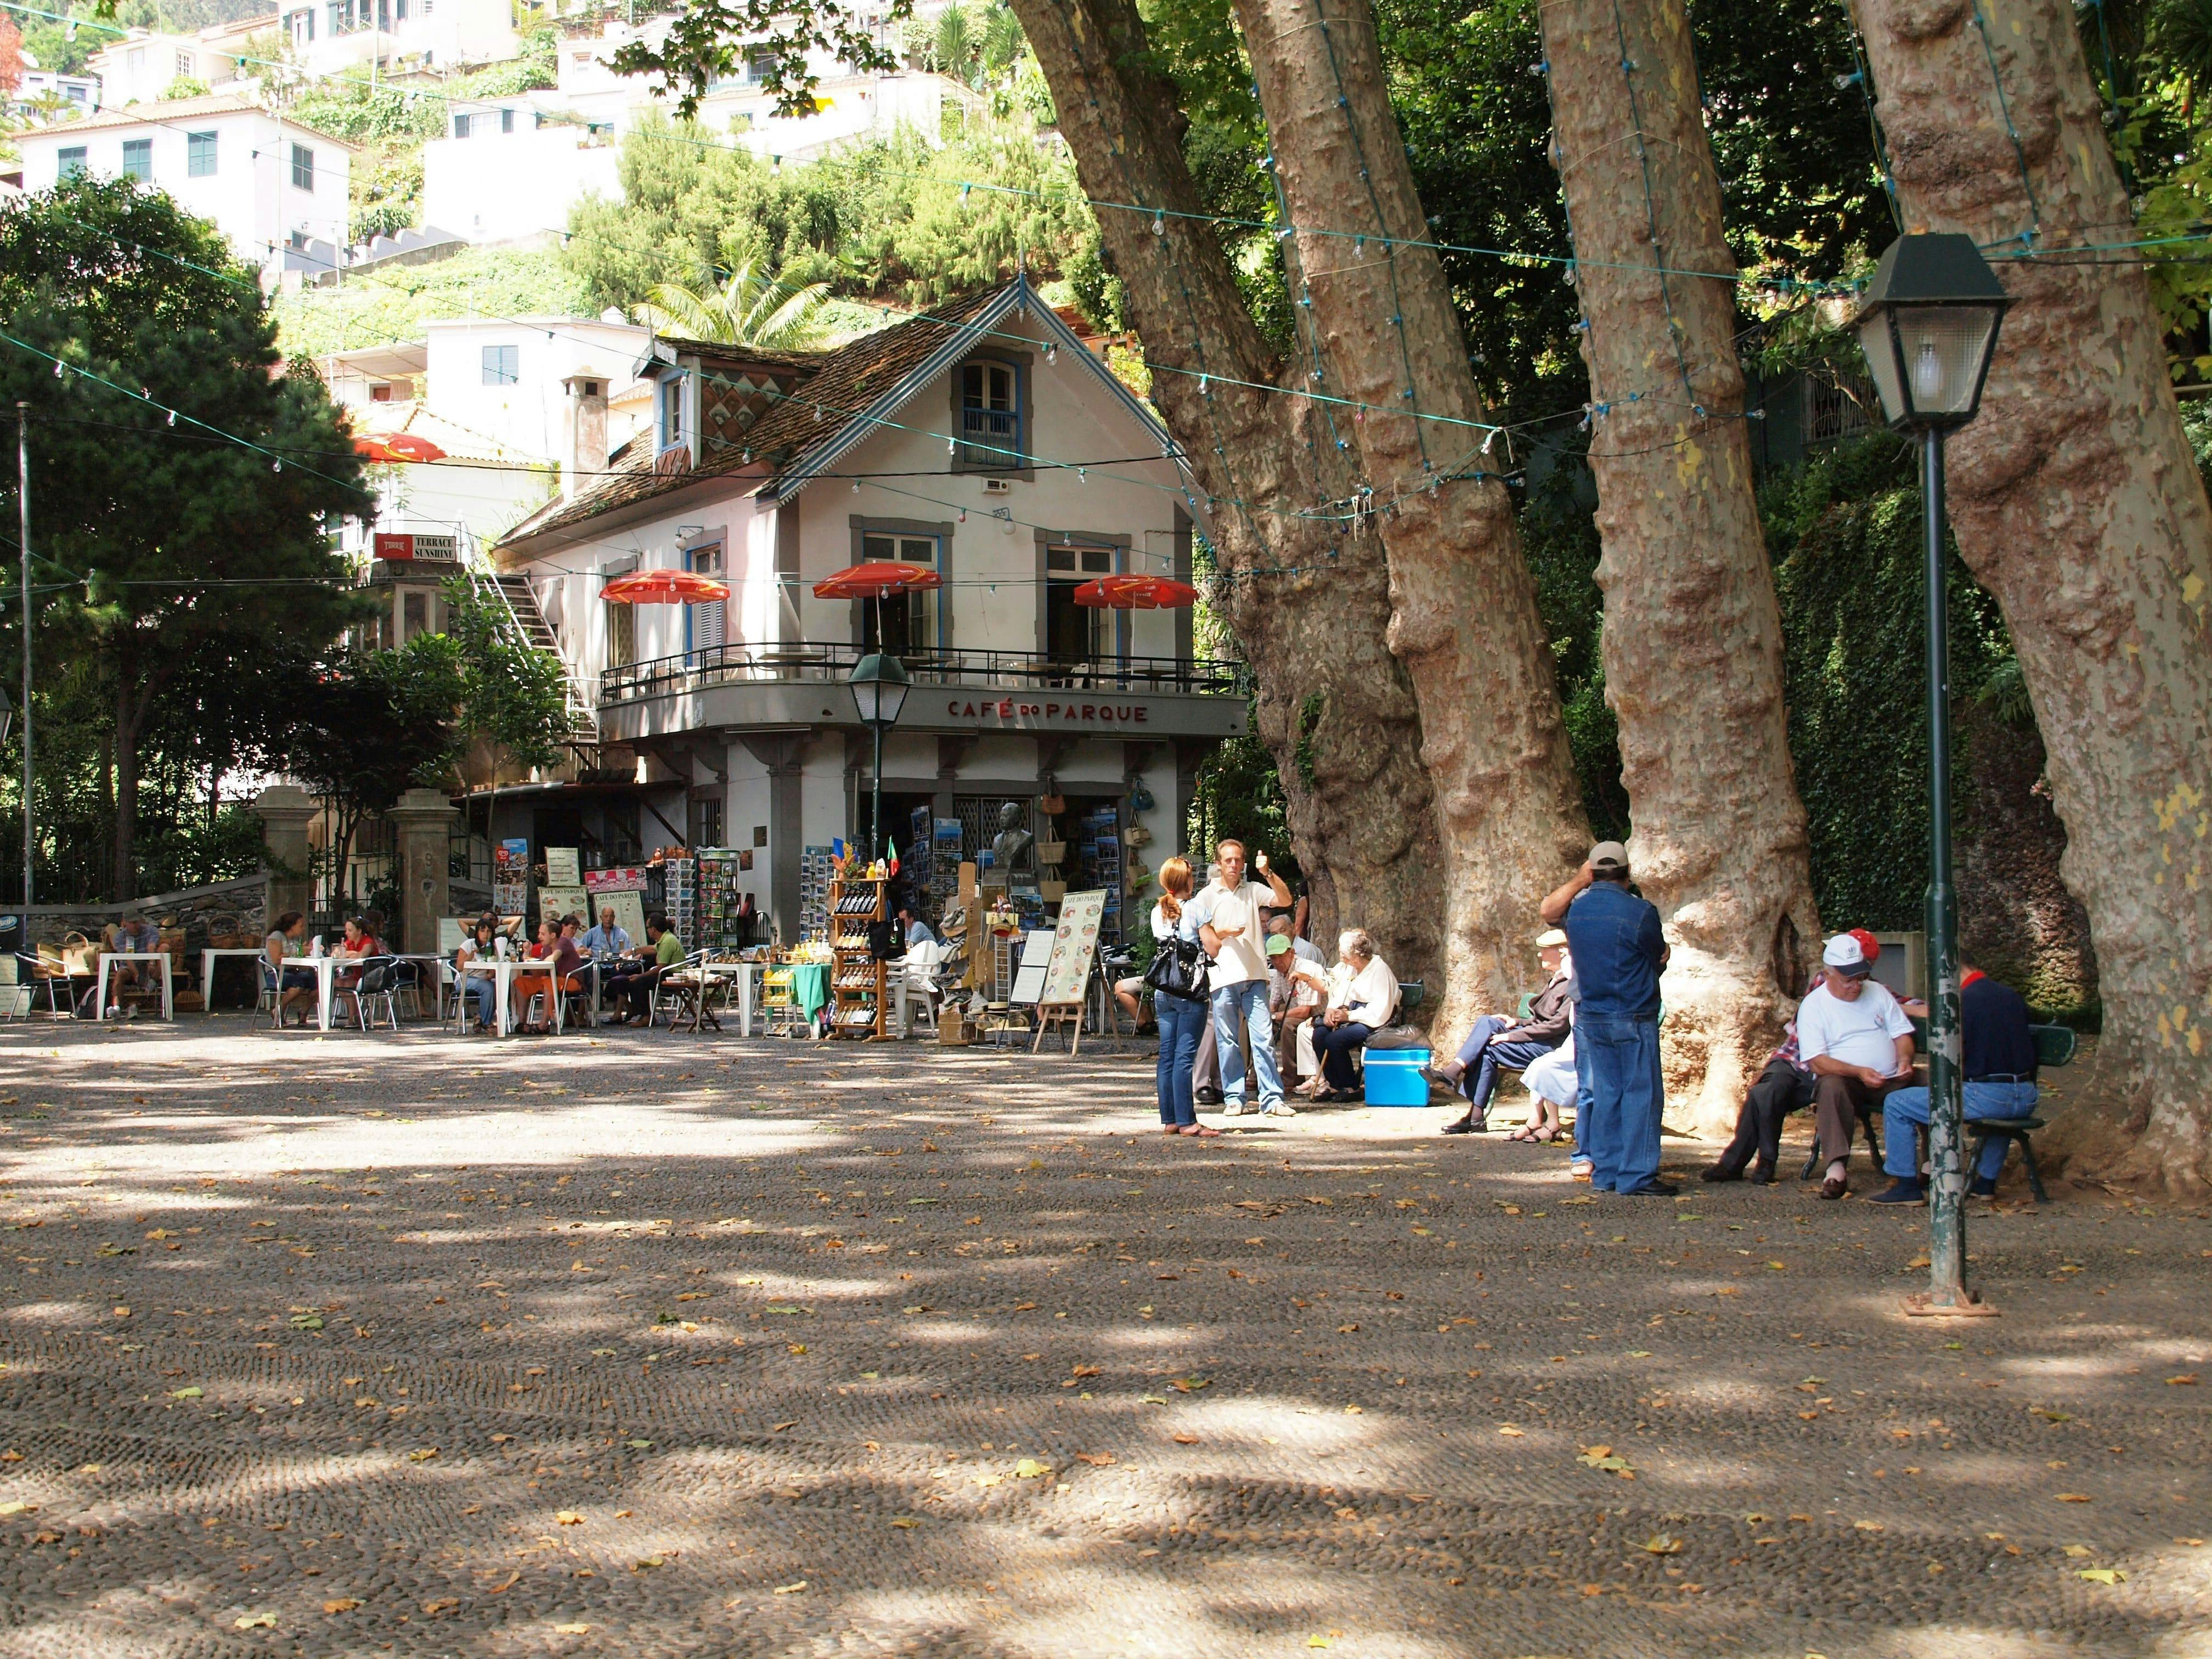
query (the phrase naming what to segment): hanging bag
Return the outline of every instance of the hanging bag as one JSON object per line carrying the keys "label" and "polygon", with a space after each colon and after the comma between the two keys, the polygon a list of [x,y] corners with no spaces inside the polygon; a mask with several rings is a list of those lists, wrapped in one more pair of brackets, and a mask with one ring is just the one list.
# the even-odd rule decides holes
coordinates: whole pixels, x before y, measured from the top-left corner
{"label": "hanging bag", "polygon": [[1154,993],[1197,1001],[1207,1000],[1210,995],[1208,981],[1211,964],[1194,941],[1173,939],[1160,941],[1142,983]]}

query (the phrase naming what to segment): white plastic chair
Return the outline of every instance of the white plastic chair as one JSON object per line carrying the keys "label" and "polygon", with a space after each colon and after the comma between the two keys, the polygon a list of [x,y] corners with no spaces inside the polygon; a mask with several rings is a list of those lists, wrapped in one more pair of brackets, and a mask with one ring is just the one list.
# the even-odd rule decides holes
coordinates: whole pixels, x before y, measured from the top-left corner
{"label": "white plastic chair", "polygon": [[938,1030],[938,1007],[944,994],[939,975],[950,948],[940,942],[931,941],[915,945],[895,967],[898,973],[893,985],[898,1035],[902,1037],[910,1035],[909,1003],[919,1003],[927,1029],[933,1033]]}

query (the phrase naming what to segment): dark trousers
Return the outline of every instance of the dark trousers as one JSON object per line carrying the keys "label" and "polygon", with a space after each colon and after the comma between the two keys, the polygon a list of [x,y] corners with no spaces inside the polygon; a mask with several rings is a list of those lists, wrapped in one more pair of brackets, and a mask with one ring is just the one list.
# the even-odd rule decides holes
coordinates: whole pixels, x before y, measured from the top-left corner
{"label": "dark trousers", "polygon": [[1872,1119],[1881,1115],[1883,1102],[1891,1092],[1913,1085],[1915,1076],[1911,1072],[1887,1080],[1878,1088],[1869,1088],[1856,1078],[1829,1074],[1819,1075],[1814,1080],[1814,1099],[1819,1149],[1825,1161],[1847,1160],[1859,1117]]}
{"label": "dark trousers", "polygon": [[634,1018],[649,1012],[652,994],[659,979],[661,970],[656,967],[615,975],[606,980],[604,989],[623,1011]]}
{"label": "dark trousers", "polygon": [[1315,1026],[1314,1042],[1324,1077],[1333,1089],[1351,1090],[1357,1082],[1352,1057],[1364,1045],[1373,1031],[1368,1024],[1353,1021],[1333,1027],[1319,1023]]}
{"label": "dark trousers", "polygon": [[1813,1104],[1815,1091],[1813,1073],[1800,1070],[1784,1059],[1771,1060],[1747,1092],[1733,1138],[1717,1162],[1725,1173],[1740,1175],[1754,1158],[1760,1169],[1771,1172],[1778,1164],[1780,1133],[1785,1117]]}

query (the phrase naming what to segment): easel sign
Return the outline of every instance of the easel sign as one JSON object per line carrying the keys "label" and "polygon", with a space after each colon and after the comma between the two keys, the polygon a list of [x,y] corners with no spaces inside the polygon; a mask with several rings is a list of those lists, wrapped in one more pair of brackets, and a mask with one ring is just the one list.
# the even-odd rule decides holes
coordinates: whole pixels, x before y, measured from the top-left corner
{"label": "easel sign", "polygon": [[1079,1042],[1086,993],[1097,945],[1105,892],[1101,890],[1065,895],[1038,1004],[1038,1025],[1035,1049],[1048,1029],[1068,1024]]}

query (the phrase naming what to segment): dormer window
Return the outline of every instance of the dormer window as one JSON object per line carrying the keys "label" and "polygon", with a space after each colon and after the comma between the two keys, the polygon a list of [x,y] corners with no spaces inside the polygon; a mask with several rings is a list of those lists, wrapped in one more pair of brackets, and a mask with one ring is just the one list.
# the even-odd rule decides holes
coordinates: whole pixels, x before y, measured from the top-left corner
{"label": "dormer window", "polygon": [[987,359],[970,362],[961,368],[958,462],[966,469],[1017,471],[1026,467],[1020,403],[1021,375],[1015,364]]}
{"label": "dormer window", "polygon": [[660,449],[688,446],[688,430],[685,416],[686,375],[676,373],[663,379],[660,387]]}

